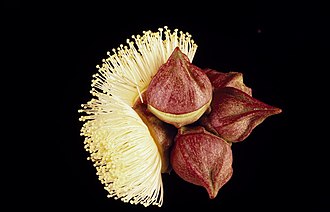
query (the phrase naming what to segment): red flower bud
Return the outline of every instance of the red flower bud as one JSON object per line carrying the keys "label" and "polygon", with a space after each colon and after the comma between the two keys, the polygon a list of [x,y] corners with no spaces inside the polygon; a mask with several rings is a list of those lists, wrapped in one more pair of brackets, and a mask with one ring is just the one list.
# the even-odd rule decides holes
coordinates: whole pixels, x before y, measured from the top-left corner
{"label": "red flower bud", "polygon": [[209,69],[204,69],[204,71],[207,75],[211,82],[214,90],[215,89],[222,87],[233,87],[238,89],[246,93],[251,96],[252,96],[252,89],[246,86],[243,81],[243,74],[239,72],[229,72],[227,73],[221,72],[211,69],[207,68]]}
{"label": "red flower bud", "polygon": [[148,108],[152,113],[165,122],[172,124],[178,128],[185,125],[190,124],[198,120],[208,108],[211,102],[212,96],[212,85],[206,74],[199,68],[191,63],[186,55],[177,47],[174,50],[166,63],[161,66],[158,71],[152,79],[146,91],[146,95]]}
{"label": "red flower bud", "polygon": [[281,109],[264,103],[258,100],[238,89],[231,87],[222,87],[214,90],[213,100],[211,104],[211,112],[203,116],[200,120],[202,125],[211,132],[215,133],[229,142],[237,142],[242,141],[251,133],[254,128],[265,120],[269,116],[281,113]]}
{"label": "red flower bud", "polygon": [[215,135],[207,131],[203,127],[199,126],[194,128],[186,127],[180,128],[174,142],[173,148],[171,152],[170,159],[171,164],[176,174],[186,181],[193,184],[204,187],[207,190],[210,200],[216,197],[221,187],[228,182],[231,177],[233,172],[232,165],[232,153],[231,146],[226,141]]}

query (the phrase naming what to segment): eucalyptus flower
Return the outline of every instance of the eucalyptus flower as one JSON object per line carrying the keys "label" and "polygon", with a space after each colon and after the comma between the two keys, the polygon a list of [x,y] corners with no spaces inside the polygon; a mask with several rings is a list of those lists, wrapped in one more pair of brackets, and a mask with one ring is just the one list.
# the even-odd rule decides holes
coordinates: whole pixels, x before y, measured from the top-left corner
{"label": "eucalyptus flower", "polygon": [[121,45],[117,48],[107,53],[108,57],[102,60],[102,64],[96,66],[97,72],[93,77],[91,88],[92,99],[81,107],[80,112],[85,113],[79,118],[84,123],[81,129],[81,135],[85,137],[84,146],[90,155],[87,159],[91,160],[96,169],[96,173],[100,181],[108,192],[108,196],[133,204],[141,204],[145,206],[153,205],[162,206],[163,200],[162,165],[161,152],[148,127],[133,108],[137,101],[144,101],[142,94],[148,87],[151,80],[162,64],[164,64],[177,46],[192,62],[197,46],[189,33],[185,33],[176,29],[172,31],[166,27],[159,28],[157,32],[144,31],[142,35],[132,36],[132,40],[127,39],[126,45]]}
{"label": "eucalyptus flower", "polygon": [[142,35],[132,36],[132,40],[127,39],[126,45],[122,45],[108,53],[108,57],[102,60],[102,64],[96,66],[97,72],[93,77],[91,88],[92,99],[86,103],[81,105],[79,112],[84,113],[80,118],[83,123],[80,134],[85,138],[84,147],[89,154],[88,158],[94,165],[99,179],[108,193],[108,197],[121,200],[125,203],[162,206],[164,194],[162,174],[173,171],[185,181],[205,188],[210,199],[215,199],[221,189],[231,178],[233,174],[232,162],[234,160],[231,147],[233,143],[238,143],[246,139],[256,127],[269,117],[283,112],[280,108],[269,105],[252,97],[252,89],[243,83],[243,74],[239,72],[232,72],[224,73],[210,68],[202,69],[191,63],[198,47],[191,35],[176,29],[172,31],[165,26],[156,32],[144,31]]}

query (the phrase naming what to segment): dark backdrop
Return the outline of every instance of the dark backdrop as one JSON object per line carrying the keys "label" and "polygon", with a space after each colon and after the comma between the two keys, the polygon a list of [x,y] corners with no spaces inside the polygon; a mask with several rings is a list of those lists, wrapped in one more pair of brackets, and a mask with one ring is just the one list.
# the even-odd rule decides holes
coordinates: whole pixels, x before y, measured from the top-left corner
{"label": "dark backdrop", "polygon": [[[301,2],[262,1],[241,3],[234,1],[230,3],[191,2],[187,3],[169,2],[141,2],[65,3],[24,3],[16,1],[4,3],[4,23],[7,48],[6,53],[11,69],[16,68],[15,77],[27,84],[19,93],[24,100],[27,110],[30,141],[25,143],[36,144],[35,153],[29,153],[22,171],[25,181],[17,180],[19,186],[27,185],[27,189],[11,190],[11,196],[15,198],[18,206],[45,209],[73,209],[77,211],[88,209],[107,211],[155,211],[168,211],[200,209],[207,211],[226,211],[286,209],[312,209],[316,211],[329,210],[329,156],[326,147],[327,139],[327,86],[326,75],[329,69],[327,53],[329,49],[328,40],[329,16],[323,5],[317,1]],[[78,121],[80,104],[92,98],[89,93],[91,77],[97,71],[95,67],[106,56],[106,52],[121,45],[132,35],[140,34],[145,30],[155,30],[164,26],[190,33],[198,46],[194,59],[196,65],[203,68],[212,68],[223,72],[236,71],[244,73],[244,83],[253,89],[254,97],[264,102],[282,109],[283,113],[268,118],[256,128],[245,141],[233,146],[233,178],[220,190],[216,199],[210,201],[204,189],[185,182],[174,174],[163,176],[165,192],[163,208],[130,205],[110,198],[97,179],[93,165],[86,160],[88,156],[83,147],[83,138],[79,134],[82,123]]]}

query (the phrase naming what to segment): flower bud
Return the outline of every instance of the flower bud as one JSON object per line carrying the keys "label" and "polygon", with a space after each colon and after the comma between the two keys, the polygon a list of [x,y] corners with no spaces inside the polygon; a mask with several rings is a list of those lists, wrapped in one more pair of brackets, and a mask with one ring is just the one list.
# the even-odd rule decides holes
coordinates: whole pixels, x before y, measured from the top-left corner
{"label": "flower bud", "polygon": [[210,199],[214,199],[217,195],[221,187],[228,182],[231,177],[233,172],[232,165],[232,152],[230,144],[221,138],[207,131],[203,127],[199,126],[197,127],[183,127],[178,130],[178,134],[176,135],[173,148],[171,152],[170,159],[171,164],[176,174],[184,180],[193,184],[204,187],[207,191]]}
{"label": "flower bud", "polygon": [[252,96],[252,89],[246,86],[243,81],[243,74],[239,72],[230,72],[226,73],[217,71],[218,70],[210,69],[209,68],[203,70],[207,75],[211,82],[214,90],[215,89],[222,87],[233,87],[238,89],[246,93],[251,96]]}
{"label": "flower bud", "polygon": [[229,142],[239,142],[244,140],[251,133],[253,129],[265,120],[269,116],[281,113],[281,109],[264,103],[254,98],[241,90],[231,87],[222,87],[215,90],[213,96],[213,100],[211,106],[211,112],[203,116],[200,120],[201,125],[207,129],[223,138]]}
{"label": "flower bud", "polygon": [[178,128],[185,125],[190,124],[198,120],[208,108],[212,99],[212,85],[206,74],[199,68],[191,63],[186,55],[177,47],[174,50],[166,63],[161,66],[158,71],[153,77],[146,91],[146,95],[148,107],[149,110],[160,119],[173,125]]}

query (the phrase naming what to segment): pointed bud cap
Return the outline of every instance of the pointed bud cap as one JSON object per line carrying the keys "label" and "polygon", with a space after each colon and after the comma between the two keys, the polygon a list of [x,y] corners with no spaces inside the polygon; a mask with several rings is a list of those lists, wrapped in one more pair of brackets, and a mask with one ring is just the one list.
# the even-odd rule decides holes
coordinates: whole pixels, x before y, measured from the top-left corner
{"label": "pointed bud cap", "polygon": [[165,64],[160,67],[158,71],[152,79],[146,91],[146,95],[148,108],[152,113],[165,122],[172,124],[177,128],[194,122],[199,119],[208,108],[212,99],[212,86],[210,81],[204,72],[199,68],[191,63],[186,55],[184,55],[177,46]]}
{"label": "pointed bud cap", "polygon": [[231,177],[233,172],[232,165],[232,153],[231,146],[226,141],[215,135],[206,131],[203,127],[197,126],[199,127],[184,127],[179,129],[175,140],[170,159],[172,167],[176,174],[186,181],[193,184],[204,187],[207,191],[210,199],[214,199],[217,195],[219,190],[228,182]]}
{"label": "pointed bud cap", "polygon": [[204,71],[207,75],[211,82],[214,89],[216,89],[222,87],[233,87],[238,89],[246,93],[251,96],[252,96],[252,90],[251,88],[246,86],[243,81],[243,74],[239,72],[230,72],[226,73],[211,69],[207,68],[209,69],[204,69]]}
{"label": "pointed bud cap", "polygon": [[215,133],[229,142],[239,142],[244,140],[251,133],[253,129],[265,120],[269,116],[281,113],[281,109],[262,102],[250,96],[242,91],[232,87],[223,87],[215,90],[211,107],[211,112],[200,119],[202,125],[211,132]]}

